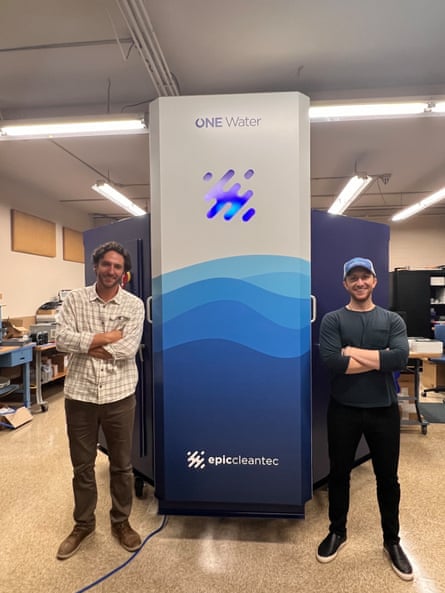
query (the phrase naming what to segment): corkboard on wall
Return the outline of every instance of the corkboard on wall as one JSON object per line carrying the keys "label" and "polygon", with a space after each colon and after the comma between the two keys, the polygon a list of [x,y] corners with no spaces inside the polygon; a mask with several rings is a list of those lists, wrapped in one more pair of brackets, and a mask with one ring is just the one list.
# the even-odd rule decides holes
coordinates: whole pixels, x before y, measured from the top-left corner
{"label": "corkboard on wall", "polygon": [[51,257],[56,257],[56,223],[20,212],[16,210],[11,210],[11,250],[30,254]]}
{"label": "corkboard on wall", "polygon": [[80,263],[84,263],[85,259],[83,241],[83,233],[64,227],[63,228],[63,259],[67,261],[77,262]]}

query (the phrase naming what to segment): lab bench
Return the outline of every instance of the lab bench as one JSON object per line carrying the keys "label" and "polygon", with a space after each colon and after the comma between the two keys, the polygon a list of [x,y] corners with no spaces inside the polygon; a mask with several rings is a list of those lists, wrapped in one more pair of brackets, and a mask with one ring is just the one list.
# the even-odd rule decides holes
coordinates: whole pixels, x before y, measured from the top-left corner
{"label": "lab bench", "polygon": [[23,403],[27,408],[31,408],[30,381],[30,364],[33,358],[33,343],[20,346],[0,346],[0,376],[1,374],[1,369],[19,366],[22,366],[22,385],[14,383],[0,389],[0,396],[5,396],[16,391],[23,392]]}
{"label": "lab bench", "polygon": [[[430,358],[438,355],[436,354],[420,352],[410,352],[409,355],[408,363],[405,369],[405,374],[407,374],[413,378],[413,393],[407,395],[399,394],[398,397],[399,401],[407,401],[415,405],[415,418],[402,419],[401,423],[402,425],[416,424],[420,424],[422,434],[426,435],[427,433],[428,422],[423,417],[419,409],[420,395],[420,377],[422,369],[422,364]],[[403,379],[403,373],[399,380],[399,385],[402,385]]]}

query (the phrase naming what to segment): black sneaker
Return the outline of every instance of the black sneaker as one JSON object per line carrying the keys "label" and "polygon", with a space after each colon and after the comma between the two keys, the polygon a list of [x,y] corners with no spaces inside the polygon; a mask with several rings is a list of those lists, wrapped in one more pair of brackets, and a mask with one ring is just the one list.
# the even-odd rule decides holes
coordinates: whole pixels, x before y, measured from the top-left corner
{"label": "black sneaker", "polygon": [[392,567],[399,577],[404,580],[408,581],[414,578],[413,570],[411,565],[400,544],[394,544],[384,543],[384,551],[390,559]]}
{"label": "black sneaker", "polygon": [[322,563],[327,563],[335,559],[337,555],[338,551],[346,545],[346,535],[339,535],[331,531],[327,536],[321,543],[318,548],[316,556],[318,561]]}

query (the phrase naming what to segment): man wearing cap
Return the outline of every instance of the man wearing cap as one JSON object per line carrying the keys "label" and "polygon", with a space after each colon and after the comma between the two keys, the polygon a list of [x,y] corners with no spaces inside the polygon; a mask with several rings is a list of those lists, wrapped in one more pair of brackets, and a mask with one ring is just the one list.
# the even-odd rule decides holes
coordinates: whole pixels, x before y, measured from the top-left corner
{"label": "man wearing cap", "polygon": [[404,368],[407,363],[409,351],[405,321],[397,314],[373,304],[372,294],[377,282],[374,265],[368,258],[356,257],[344,263],[343,284],[350,297],[349,303],[341,309],[327,313],[322,320],[320,330],[320,356],[331,373],[330,398],[327,417],[330,470],[328,483],[330,532],[317,548],[317,559],[324,563],[334,560],[338,552],[347,542],[346,524],[349,505],[350,474],[360,439],[364,435],[368,445],[377,484],[377,495],[383,533],[383,548],[398,576],[405,580],[413,580],[412,567],[400,544],[399,531],[399,513],[400,487],[397,476],[400,441],[400,419],[393,373]]}

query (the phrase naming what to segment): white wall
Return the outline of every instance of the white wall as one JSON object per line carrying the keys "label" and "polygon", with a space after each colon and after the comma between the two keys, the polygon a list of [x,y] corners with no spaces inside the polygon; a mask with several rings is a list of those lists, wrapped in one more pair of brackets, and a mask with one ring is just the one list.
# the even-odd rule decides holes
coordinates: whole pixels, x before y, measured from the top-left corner
{"label": "white wall", "polygon": [[390,229],[389,258],[389,271],[402,267],[414,269],[419,268],[431,268],[445,265],[445,216],[430,215],[426,211],[405,221],[391,222],[388,218],[378,217],[368,217],[367,219],[376,222],[389,225]]}
{"label": "white wall", "polygon": [[[35,189],[27,187],[25,183],[18,184],[3,178],[0,183],[0,294],[3,294],[3,317],[17,317],[34,315],[40,305],[56,296],[61,288],[74,288],[84,285],[84,264],[63,261],[62,230],[63,226],[82,232],[94,226],[88,216],[36,193]],[[396,267],[424,268],[445,265],[445,216],[434,216],[425,214],[416,216],[411,219],[390,225],[390,254],[389,269],[392,270]],[[36,256],[11,251],[10,209],[14,209],[52,221],[56,223],[57,254],[55,258]],[[374,221],[389,224],[388,220],[379,218]]]}
{"label": "white wall", "polygon": [[[0,294],[4,294],[1,301],[3,318],[29,316],[34,315],[37,309],[45,302],[57,296],[59,289],[84,286],[84,264],[63,261],[63,243],[62,230],[63,226],[81,232],[92,227],[89,217],[36,193],[34,189],[29,188],[24,184],[17,184],[1,177],[0,185]],[[35,256],[11,251],[11,231],[10,212],[12,208],[56,223],[56,257]]]}
{"label": "white wall", "polygon": [[445,265],[445,216],[436,216],[426,214],[415,216],[407,220],[391,224],[390,231],[390,270],[399,267],[424,268]]}

